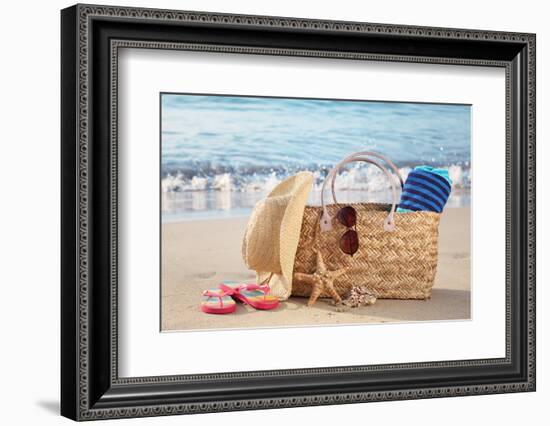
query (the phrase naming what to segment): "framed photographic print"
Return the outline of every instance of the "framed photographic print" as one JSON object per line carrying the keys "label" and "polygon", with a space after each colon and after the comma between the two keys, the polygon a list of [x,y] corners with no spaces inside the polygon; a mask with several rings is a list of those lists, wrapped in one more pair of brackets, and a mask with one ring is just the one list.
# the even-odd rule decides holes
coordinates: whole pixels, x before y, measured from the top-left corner
{"label": "framed photographic print", "polygon": [[535,391],[535,35],[531,34],[86,5],[78,5],[62,10],[62,313],[62,415],[76,420],[133,417],[529,391]]}

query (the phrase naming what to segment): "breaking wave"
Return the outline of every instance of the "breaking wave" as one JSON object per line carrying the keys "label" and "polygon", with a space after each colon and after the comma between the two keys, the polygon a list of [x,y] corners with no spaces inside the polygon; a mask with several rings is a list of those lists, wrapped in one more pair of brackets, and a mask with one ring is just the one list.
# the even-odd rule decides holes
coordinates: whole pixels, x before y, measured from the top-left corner
{"label": "breaking wave", "polygon": [[[269,193],[281,180],[301,170],[297,168],[290,169],[286,168],[277,170],[270,169],[266,170],[244,171],[235,170],[219,172],[212,170],[193,174],[188,171],[173,171],[168,173],[162,178],[161,187],[163,193],[208,191],[258,193]],[[375,167],[368,167],[357,165],[342,171],[336,180],[335,187],[340,191],[363,191],[376,192],[388,190],[390,185],[385,174]],[[448,166],[438,166],[448,169],[454,188],[460,188],[469,189],[471,185],[470,167],[466,165],[453,164]],[[312,171],[314,175],[314,189],[319,191],[329,168],[316,166],[302,169]],[[400,173],[404,180],[413,167],[407,166],[399,168]]]}

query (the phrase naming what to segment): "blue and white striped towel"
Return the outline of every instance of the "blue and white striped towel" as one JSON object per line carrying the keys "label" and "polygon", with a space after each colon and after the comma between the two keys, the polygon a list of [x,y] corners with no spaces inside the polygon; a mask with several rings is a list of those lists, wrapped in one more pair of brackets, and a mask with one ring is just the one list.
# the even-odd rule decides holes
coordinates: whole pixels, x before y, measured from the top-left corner
{"label": "blue and white striped towel", "polygon": [[427,166],[419,166],[412,170],[409,174],[404,185],[400,202],[396,212],[431,211],[441,213],[450,195],[452,182],[446,169],[438,169]]}

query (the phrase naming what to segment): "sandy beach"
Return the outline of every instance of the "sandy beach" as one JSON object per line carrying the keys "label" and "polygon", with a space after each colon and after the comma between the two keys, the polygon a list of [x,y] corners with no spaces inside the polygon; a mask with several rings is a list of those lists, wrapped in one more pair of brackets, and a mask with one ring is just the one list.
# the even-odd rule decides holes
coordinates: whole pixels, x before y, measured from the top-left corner
{"label": "sandy beach", "polygon": [[202,290],[215,287],[222,280],[254,280],[255,274],[247,269],[241,258],[241,241],[248,218],[214,219],[168,223],[162,224],[161,330],[166,331],[208,329],[294,326],[333,324],[347,324],[470,319],[470,208],[447,208],[442,215],[440,225],[438,268],[431,299],[424,301],[379,299],[374,305],[339,312],[326,301],[320,300],[311,309],[305,306],[306,298],[292,297],[274,311],[261,311],[239,304],[235,313],[227,315],[210,315],[202,313],[199,308]]}

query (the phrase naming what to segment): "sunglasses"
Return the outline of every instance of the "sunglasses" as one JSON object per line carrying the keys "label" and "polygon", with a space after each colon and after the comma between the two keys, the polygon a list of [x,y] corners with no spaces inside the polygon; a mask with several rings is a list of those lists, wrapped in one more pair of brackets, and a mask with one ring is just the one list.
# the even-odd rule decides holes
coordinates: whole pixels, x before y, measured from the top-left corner
{"label": "sunglasses", "polygon": [[[353,256],[357,251],[359,247],[359,242],[358,235],[356,229],[348,229],[341,237],[339,242],[339,246],[342,251],[346,254]],[[348,228],[355,228],[357,220],[357,214],[354,208],[350,206],[346,206],[339,210],[337,214],[337,218],[339,222],[343,225]]]}

